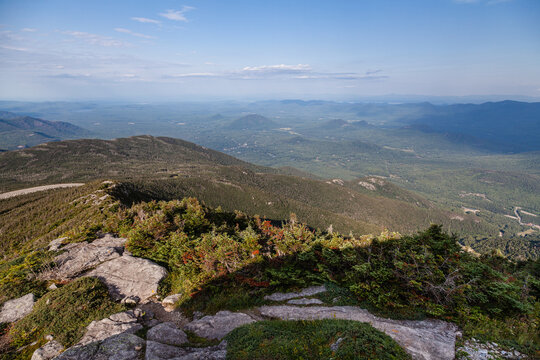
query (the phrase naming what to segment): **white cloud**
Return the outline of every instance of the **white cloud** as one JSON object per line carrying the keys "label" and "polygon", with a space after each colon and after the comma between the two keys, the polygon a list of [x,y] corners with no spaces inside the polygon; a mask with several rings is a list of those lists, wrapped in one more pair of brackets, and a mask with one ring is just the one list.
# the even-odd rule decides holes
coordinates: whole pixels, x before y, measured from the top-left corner
{"label": "white cloud", "polygon": [[18,51],[22,51],[25,52],[29,50],[27,48],[15,47],[7,45],[0,45],[0,48],[8,50]]}
{"label": "white cloud", "polygon": [[211,73],[204,73],[200,72],[202,73],[186,73],[182,74],[168,75],[164,77],[169,78],[180,78],[199,77],[216,77],[220,76],[219,74]]}
{"label": "white cloud", "polygon": [[144,23],[161,24],[161,21],[156,20],[142,17],[132,17],[131,19],[138,22]]}
{"label": "white cloud", "polygon": [[20,30],[23,32],[35,32],[38,30],[34,28],[24,28]]}
{"label": "white cloud", "polygon": [[155,37],[148,35],[143,34],[131,31],[131,30],[123,28],[115,28],[114,30],[118,32],[128,34],[133,36],[142,38],[147,39],[151,39],[155,38]]}
{"label": "white cloud", "polygon": [[288,65],[284,64],[280,64],[276,65],[251,66],[243,67],[242,72],[249,73],[297,73],[302,72],[311,71],[311,67],[307,64]]}
{"label": "white cloud", "polygon": [[159,15],[170,20],[187,22],[188,20],[185,16],[184,14],[189,11],[194,9],[194,7],[187,6],[183,6],[181,10],[177,10],[169,9],[164,13],[160,13]]}
{"label": "white cloud", "polygon": [[84,32],[76,31],[62,31],[61,33],[72,36],[72,37],[83,40],[88,43],[92,45],[97,45],[105,47],[121,47],[126,46],[126,43],[112,38],[94,34]]}

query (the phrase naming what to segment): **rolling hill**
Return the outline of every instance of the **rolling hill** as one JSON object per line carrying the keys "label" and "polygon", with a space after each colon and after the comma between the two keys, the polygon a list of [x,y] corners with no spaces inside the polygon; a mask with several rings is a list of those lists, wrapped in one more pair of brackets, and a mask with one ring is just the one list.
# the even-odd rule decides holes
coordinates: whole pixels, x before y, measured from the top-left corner
{"label": "rolling hill", "polygon": [[55,121],[50,121],[27,116],[21,116],[10,112],[0,111],[0,150],[9,150],[33,146],[45,142],[86,137],[91,136],[91,132],[67,122]]}
{"label": "rolling hill", "polygon": [[[331,224],[334,230],[347,233],[378,233],[386,229],[409,234],[435,223],[444,224],[449,230],[472,236],[479,235],[496,235],[498,229],[475,216],[441,209],[421,197],[380,179],[358,180],[375,184],[373,189],[367,189],[356,182],[347,182],[337,179],[331,181],[290,175],[290,169],[281,170],[253,165],[224,154],[182,140],[160,137],[139,136],[130,138],[111,140],[73,140],[43,144],[32,148],[8,152],[0,154],[0,184],[2,191],[61,182],[88,182],[100,180],[114,180],[118,185],[115,197],[126,203],[140,201],[176,199],[193,195],[211,206],[219,206],[228,211],[238,210],[276,220],[285,220],[294,212],[299,220],[315,228],[327,229]],[[35,206],[25,201],[41,195],[28,195],[22,198],[21,206]],[[8,220],[10,211],[3,210],[1,216]]]}

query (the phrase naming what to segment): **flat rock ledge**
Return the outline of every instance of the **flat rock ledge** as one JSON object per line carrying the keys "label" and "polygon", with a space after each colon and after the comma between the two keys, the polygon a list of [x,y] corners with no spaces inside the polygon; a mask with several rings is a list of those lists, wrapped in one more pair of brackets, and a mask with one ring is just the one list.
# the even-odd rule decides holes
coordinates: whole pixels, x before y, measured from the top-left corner
{"label": "flat rock ledge", "polygon": [[105,339],[118,334],[126,333],[133,334],[144,328],[142,325],[138,323],[138,319],[134,312],[135,311],[127,311],[111,315],[109,318],[98,321],[91,322],[88,326],[85,334],[77,344],[78,345],[84,345]]}
{"label": "flat rock ledge", "polygon": [[185,326],[185,329],[193,332],[199,336],[208,339],[221,339],[234,329],[243,325],[255,322],[256,320],[246,314],[238,312],[220,311],[212,316],[209,315],[193,321]]}
{"label": "flat rock ledge", "polygon": [[105,283],[114,299],[119,300],[126,298],[137,298],[144,302],[149,298],[156,295],[159,282],[167,275],[167,271],[162,267],[149,260],[132,256],[123,248],[127,239],[114,237],[110,233],[90,243],[85,242],[67,245],[60,248],[56,242],[54,248],[65,251],[55,257],[56,267],[49,271],[42,273],[40,277],[47,280],[71,280],[79,277],[88,276],[97,277]]}
{"label": "flat rock ledge", "polygon": [[390,336],[415,359],[422,360],[453,360],[455,356],[455,344],[457,325],[438,320],[411,321],[407,320],[392,320],[378,317],[371,314],[366,310],[357,307],[347,306],[324,307],[324,306],[301,307],[286,305],[279,305],[275,306],[263,306],[257,309],[263,317],[285,320],[306,320],[329,319],[341,319],[365,322]]}
{"label": "flat rock ledge", "polygon": [[284,293],[277,292],[270,295],[264,297],[265,300],[276,301],[283,301],[298,298],[311,296],[328,291],[325,286],[322,285],[320,286],[314,286],[306,288],[298,292],[294,292]]}
{"label": "flat rock ledge", "polygon": [[22,318],[31,312],[33,308],[34,304],[34,294],[30,293],[19,298],[11,300],[5,302],[0,312],[0,323],[11,323],[16,321]]}

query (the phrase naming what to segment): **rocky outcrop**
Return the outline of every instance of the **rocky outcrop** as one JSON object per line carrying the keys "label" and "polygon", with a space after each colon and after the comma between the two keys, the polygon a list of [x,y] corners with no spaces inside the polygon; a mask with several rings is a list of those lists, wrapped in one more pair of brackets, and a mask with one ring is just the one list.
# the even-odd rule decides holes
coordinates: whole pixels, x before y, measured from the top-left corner
{"label": "rocky outcrop", "polygon": [[69,280],[83,275],[86,271],[90,270],[103,263],[122,256],[126,239],[120,238],[115,238],[109,234],[90,243],[85,242],[70,244],[64,247],[65,252],[55,257],[56,268],[42,274],[41,276],[46,279]]}
{"label": "rocky outcrop", "polygon": [[172,345],[176,346],[184,344],[188,342],[188,338],[186,334],[181,330],[177,328],[175,324],[170,322],[166,322],[155,326],[148,331],[147,336],[147,340],[159,342],[163,344]]}
{"label": "rocky outcrop", "polygon": [[34,295],[31,293],[17,299],[10,300],[5,302],[0,313],[0,323],[9,323],[14,322],[22,318],[31,312],[33,308],[34,304]]}
{"label": "rocky outcrop", "polygon": [[145,341],[136,335],[124,333],[107,338],[101,341],[96,341],[86,345],[73,347],[67,350],[55,359],[58,360],[140,360],[144,355]]}
{"label": "rocky outcrop", "polygon": [[366,322],[390,336],[408,352],[414,359],[423,360],[453,360],[455,352],[455,340],[457,327],[453,324],[437,320],[409,321],[392,320],[378,317],[371,314],[366,310],[357,307],[349,306],[323,307],[325,306],[300,307],[285,305],[277,306],[263,306],[258,309],[261,315],[265,317],[286,320],[342,319]]}
{"label": "rocky outcrop", "polygon": [[[60,249],[65,251],[55,257],[56,267],[40,275],[42,279],[53,280],[68,280],[84,276],[92,276],[101,279],[108,287],[111,294],[116,300],[127,299],[139,299],[132,301],[133,305],[139,301],[145,301],[156,294],[159,282],[167,275],[167,270],[149,260],[134,257],[124,250],[126,239],[115,237],[107,233],[105,236],[90,243],[86,242],[66,245]],[[60,246],[58,242],[50,246],[56,249]]]}
{"label": "rocky outcrop", "polygon": [[509,351],[501,349],[497,343],[490,342],[486,343],[481,343],[475,339],[471,339],[464,342],[462,346],[457,349],[457,359],[464,360],[484,360],[507,359],[516,360],[525,359],[528,357],[515,350]]}
{"label": "rocky outcrop", "polygon": [[51,340],[41,347],[34,352],[30,360],[48,360],[52,359],[60,354],[65,349],[60,343],[55,340]]}
{"label": "rocky outcrop", "polygon": [[301,298],[299,299],[292,299],[288,301],[287,300],[287,304],[298,305],[312,305],[323,304],[323,302],[321,300],[313,298]]}
{"label": "rocky outcrop", "polygon": [[143,301],[157,294],[159,282],[167,275],[167,271],[162,267],[149,260],[135,257],[128,255],[123,256],[103,263],[91,271],[85,274],[85,276],[93,276],[102,280],[108,287],[111,294],[115,299],[119,300],[125,297],[136,296]]}
{"label": "rocky outcrop", "polygon": [[276,301],[283,301],[292,299],[297,298],[312,296],[320,293],[327,292],[326,288],[323,284],[322,286],[315,286],[309,287],[298,292],[281,293],[279,292],[268,295],[264,297],[265,300]]}
{"label": "rocky outcrop", "polygon": [[230,332],[236,328],[249,323],[255,322],[255,320],[248,315],[243,313],[226,311],[221,311],[212,316],[209,315],[193,321],[185,326],[185,329],[193,332],[199,336],[208,339],[221,339]]}
{"label": "rocky outcrop", "polygon": [[77,345],[84,345],[105,339],[118,334],[126,333],[133,334],[142,329],[144,327],[136,321],[138,321],[137,317],[133,311],[127,311],[111,315],[109,318],[98,321],[91,322],[87,327],[86,333]]}

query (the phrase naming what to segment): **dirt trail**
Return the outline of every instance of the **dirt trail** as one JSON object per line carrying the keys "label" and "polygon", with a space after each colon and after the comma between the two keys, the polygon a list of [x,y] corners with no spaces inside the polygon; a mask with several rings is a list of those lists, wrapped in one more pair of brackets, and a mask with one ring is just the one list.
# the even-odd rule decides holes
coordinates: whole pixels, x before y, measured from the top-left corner
{"label": "dirt trail", "polygon": [[3,193],[0,193],[0,199],[7,199],[13,197],[32,193],[42,191],[59,188],[63,188],[76,187],[84,185],[84,183],[66,183],[62,184],[47,185],[29,188]]}

